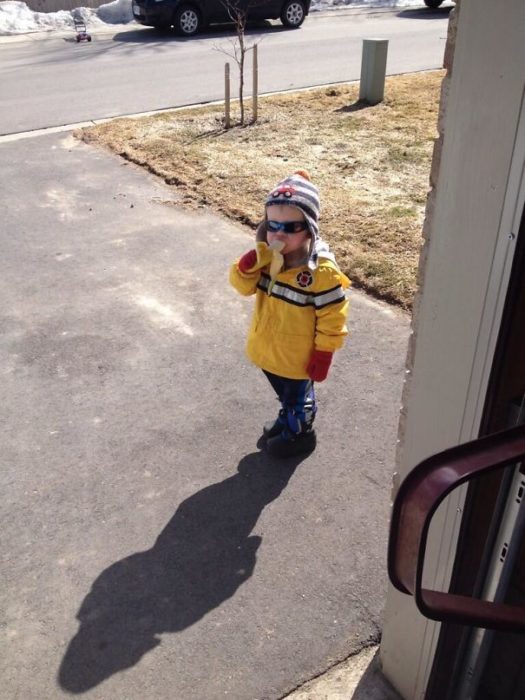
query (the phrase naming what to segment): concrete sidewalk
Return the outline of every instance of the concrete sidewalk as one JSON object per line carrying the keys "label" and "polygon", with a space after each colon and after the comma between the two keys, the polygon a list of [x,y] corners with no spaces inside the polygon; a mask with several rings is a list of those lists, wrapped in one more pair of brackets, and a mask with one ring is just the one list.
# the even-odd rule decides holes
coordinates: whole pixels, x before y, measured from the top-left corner
{"label": "concrete sidewalk", "polygon": [[334,667],[325,673],[307,683],[282,700],[401,700],[397,693],[381,673],[378,645],[372,645]]}
{"label": "concrete sidewalk", "polygon": [[4,697],[45,700],[81,694],[90,700],[114,698],[277,700],[343,660],[378,642],[386,583],[386,546],[390,487],[409,317],[354,291],[351,295],[351,338],[337,357],[329,381],[319,386],[318,451],[300,462],[275,463],[256,447],[261,426],[278,408],[264,377],[244,359],[243,345],[252,304],[229,288],[226,275],[231,260],[250,245],[249,231],[204,210],[189,212],[176,206],[176,191],[116,157],[78,142],[68,133],[0,144],[1,159],[0,362],[3,378],[1,512],[6,555],[1,601],[6,611],[7,644],[0,663]]}

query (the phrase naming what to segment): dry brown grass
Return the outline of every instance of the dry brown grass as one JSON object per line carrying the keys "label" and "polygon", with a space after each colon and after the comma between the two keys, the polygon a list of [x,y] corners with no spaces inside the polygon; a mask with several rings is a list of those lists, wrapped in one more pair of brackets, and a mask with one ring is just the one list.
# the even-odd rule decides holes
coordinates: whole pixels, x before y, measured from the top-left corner
{"label": "dry brown grass", "polygon": [[413,299],[433,141],[435,136],[442,70],[388,78],[385,101],[377,106],[362,108],[357,104],[358,86],[353,84],[267,97],[260,101],[260,118],[256,124],[224,131],[221,106],[183,110],[140,119],[120,119],[81,131],[83,140],[103,144],[124,157],[147,168],[175,187],[185,205],[210,206],[255,228],[262,215],[265,195],[278,180],[298,169],[307,169],[320,189],[322,206],[321,232],[336,254],[340,265],[355,284],[388,301],[410,308]]}

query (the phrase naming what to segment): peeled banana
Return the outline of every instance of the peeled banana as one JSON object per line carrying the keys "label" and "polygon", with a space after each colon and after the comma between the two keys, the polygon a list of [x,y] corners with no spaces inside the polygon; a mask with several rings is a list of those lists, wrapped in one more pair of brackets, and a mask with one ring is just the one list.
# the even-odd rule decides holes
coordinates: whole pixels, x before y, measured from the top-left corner
{"label": "peeled banana", "polygon": [[284,258],[281,252],[285,245],[283,241],[275,240],[268,246],[272,251],[272,260],[270,265],[269,274],[273,282],[281,270],[284,264]]}

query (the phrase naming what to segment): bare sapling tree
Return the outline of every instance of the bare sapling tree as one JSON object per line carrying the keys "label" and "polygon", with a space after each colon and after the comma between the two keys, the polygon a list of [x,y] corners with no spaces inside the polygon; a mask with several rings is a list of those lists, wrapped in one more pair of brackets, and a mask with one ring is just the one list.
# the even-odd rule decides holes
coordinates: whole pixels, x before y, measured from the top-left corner
{"label": "bare sapling tree", "polygon": [[262,0],[222,0],[223,4],[226,8],[231,19],[235,26],[236,39],[231,41],[232,51],[217,47],[218,50],[232,58],[238,66],[239,76],[239,96],[240,118],[239,124],[244,127],[245,121],[244,88],[245,80],[245,72],[246,54],[256,46],[259,42],[255,42],[248,47],[246,43],[245,32],[249,8],[259,5]]}

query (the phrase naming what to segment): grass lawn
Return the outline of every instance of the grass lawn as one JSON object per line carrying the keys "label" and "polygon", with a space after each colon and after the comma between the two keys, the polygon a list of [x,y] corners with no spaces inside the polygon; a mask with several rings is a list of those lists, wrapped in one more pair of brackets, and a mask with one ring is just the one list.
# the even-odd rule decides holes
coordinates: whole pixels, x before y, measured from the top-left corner
{"label": "grass lawn", "polygon": [[358,104],[358,84],[348,84],[265,97],[259,101],[259,118],[256,124],[224,131],[222,105],[188,109],[138,119],[120,119],[82,130],[80,135],[85,141],[104,145],[126,158],[147,168],[176,189],[184,206],[208,206],[253,228],[262,218],[264,197],[277,181],[297,169],[307,169],[321,191],[321,233],[335,253],[341,267],[354,284],[383,299],[409,309],[414,295],[431,156],[436,130],[439,94],[443,70],[387,78],[384,103],[369,108]]}

